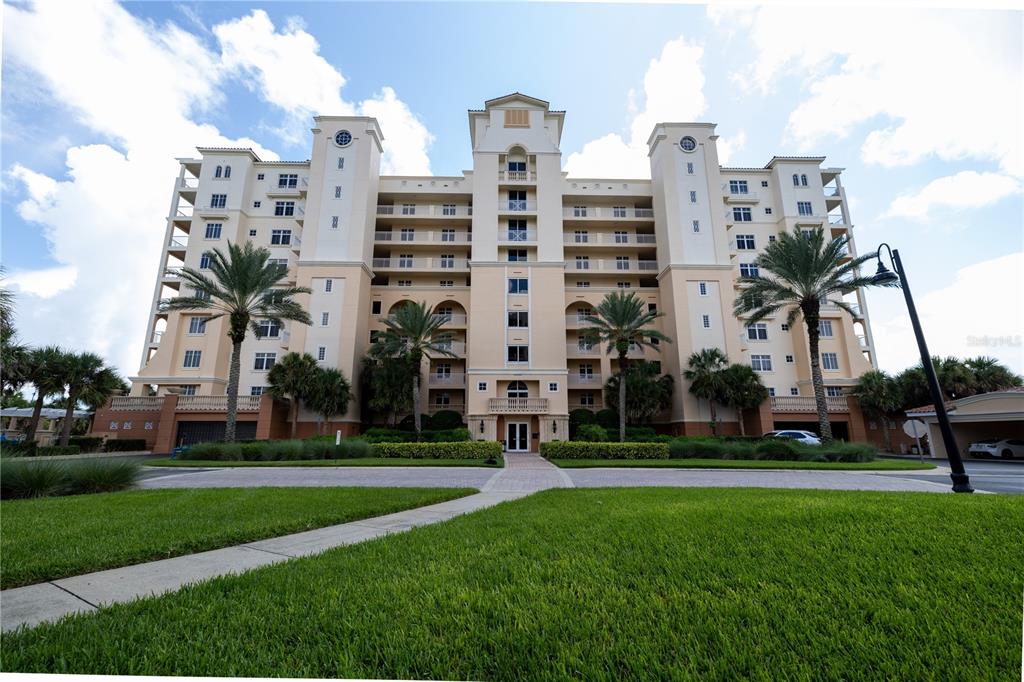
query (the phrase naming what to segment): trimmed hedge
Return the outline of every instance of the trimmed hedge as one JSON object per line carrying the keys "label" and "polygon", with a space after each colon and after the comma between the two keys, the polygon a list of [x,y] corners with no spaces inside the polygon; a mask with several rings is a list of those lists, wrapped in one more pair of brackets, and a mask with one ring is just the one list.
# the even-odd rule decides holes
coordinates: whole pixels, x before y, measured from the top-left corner
{"label": "trimmed hedge", "polygon": [[668,445],[664,443],[607,442],[551,441],[540,444],[540,452],[543,457],[550,459],[668,459],[670,454]]}
{"label": "trimmed hedge", "polygon": [[679,437],[668,443],[672,459],[700,458],[738,460],[811,461],[834,462],[869,462],[875,459],[875,449],[869,445],[837,442],[830,445],[814,446],[777,438],[742,440],[731,438],[694,437]]}
{"label": "trimmed hedge", "polygon": [[16,443],[12,442],[4,442],[0,449],[0,453],[5,457],[41,457],[63,455],[75,455],[80,453],[81,451],[78,445],[59,446],[60,445],[41,446],[33,441]]}
{"label": "trimmed hedge", "polygon": [[78,446],[83,453],[99,452],[103,446],[103,437],[72,436],[69,440],[69,445]]}
{"label": "trimmed hedge", "polygon": [[145,439],[109,439],[106,443],[106,452],[113,452],[143,451],[147,450]]}
{"label": "trimmed hedge", "polygon": [[[359,437],[370,443],[396,443],[415,442],[415,433],[411,431],[381,427],[372,427],[363,432]],[[469,430],[463,426],[451,429],[443,430],[425,429],[421,432],[422,442],[459,442],[471,440]]]}
{"label": "trimmed hedge", "polygon": [[596,424],[582,424],[577,427],[574,440],[585,442],[605,442],[609,441],[609,435],[606,429]]}
{"label": "trimmed hedge", "polygon": [[371,447],[372,456],[386,458],[441,459],[496,459],[502,456],[502,447],[500,443],[493,441],[467,441],[465,442],[431,442],[409,443],[378,443]]}
{"label": "trimmed hedge", "polygon": [[220,442],[210,442],[198,444],[190,447],[179,454],[178,459],[185,460],[238,461],[299,461],[303,460],[360,458],[370,456],[370,445],[364,440],[352,438],[343,440],[340,445],[335,445],[332,437],[329,441],[321,436],[305,440],[255,441],[230,443]]}

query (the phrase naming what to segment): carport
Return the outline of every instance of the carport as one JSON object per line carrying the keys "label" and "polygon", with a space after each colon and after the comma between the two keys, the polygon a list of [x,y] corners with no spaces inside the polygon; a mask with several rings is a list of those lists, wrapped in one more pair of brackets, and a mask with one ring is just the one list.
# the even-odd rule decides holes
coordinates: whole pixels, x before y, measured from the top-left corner
{"label": "carport", "polygon": [[[985,439],[1003,439],[1007,438],[1024,439],[1024,389],[1011,389],[1003,391],[981,394],[949,402],[946,406],[955,439],[962,455],[966,456],[967,449],[970,443]],[[939,458],[948,458],[939,430],[933,405],[907,410],[908,418],[920,419],[928,425],[932,456]]]}

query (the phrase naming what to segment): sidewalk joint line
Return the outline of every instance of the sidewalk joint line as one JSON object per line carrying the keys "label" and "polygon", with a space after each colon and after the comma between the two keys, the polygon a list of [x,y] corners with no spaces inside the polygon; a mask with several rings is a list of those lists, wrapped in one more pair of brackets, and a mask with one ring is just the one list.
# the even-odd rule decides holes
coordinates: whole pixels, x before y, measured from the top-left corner
{"label": "sidewalk joint line", "polygon": [[46,581],[50,584],[79,600],[86,604],[92,608],[98,610],[100,606],[91,602],[77,594],[53,581]]}

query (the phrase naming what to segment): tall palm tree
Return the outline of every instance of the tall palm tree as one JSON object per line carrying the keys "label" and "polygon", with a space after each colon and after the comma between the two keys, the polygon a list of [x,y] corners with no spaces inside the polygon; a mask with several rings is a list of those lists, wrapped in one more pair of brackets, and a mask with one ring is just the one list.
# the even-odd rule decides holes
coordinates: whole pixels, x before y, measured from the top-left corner
{"label": "tall palm tree", "polygon": [[32,415],[25,433],[25,442],[34,440],[40,419],[42,409],[46,398],[55,394],[62,394],[64,389],[65,365],[67,361],[68,354],[55,345],[31,350],[28,354],[25,372],[27,382],[33,384],[36,390],[36,397]]}
{"label": "tall palm tree", "polygon": [[842,262],[848,255],[849,237],[842,236],[826,241],[824,230],[820,228],[808,233],[796,229],[792,232],[779,234],[777,240],[770,243],[755,261],[761,274],[751,277],[740,277],[741,292],[734,302],[734,312],[739,317],[745,317],[748,325],[783,311],[790,326],[802,317],[807,329],[812,381],[820,432],[823,442],[830,442],[832,437],[820,364],[819,345],[820,308],[824,304],[833,305],[854,316],[854,310],[841,297],[862,288],[872,286],[896,286],[896,282],[879,285],[875,284],[872,277],[860,275],[860,265],[874,258],[875,254],[867,254]]}
{"label": "tall palm tree", "polygon": [[1020,376],[1015,374],[995,358],[981,356],[974,358],[969,358],[964,363],[974,374],[975,389],[980,393],[992,392],[1021,386],[1024,381]]}
{"label": "tall palm tree", "polygon": [[304,402],[309,392],[318,370],[317,361],[311,354],[291,352],[284,355],[270,370],[267,376],[270,395],[277,399],[289,399],[289,418],[291,426],[291,439],[296,437],[297,427],[298,409],[300,401]]}
{"label": "tall palm tree", "polygon": [[726,390],[726,376],[724,372],[728,364],[728,357],[719,348],[706,348],[694,353],[688,358],[688,367],[683,373],[683,377],[690,382],[689,391],[697,397],[708,401],[710,410],[710,427],[713,435],[717,435],[717,416],[716,403],[723,401]]}
{"label": "tall palm tree", "polygon": [[903,403],[903,396],[898,382],[882,370],[871,370],[861,375],[855,388],[851,393],[856,397],[862,410],[870,416],[878,419],[882,422],[884,444],[887,451],[892,453],[892,448],[890,432],[891,427],[890,414],[899,410]]}
{"label": "tall palm tree", "polygon": [[731,364],[723,371],[725,384],[723,398],[724,403],[737,411],[740,434],[745,436],[744,415],[744,410],[758,408],[769,396],[768,389],[763,385],[760,375],[748,364]]}
{"label": "tall palm tree", "polygon": [[348,380],[341,371],[335,368],[319,368],[316,372],[307,392],[306,402],[309,407],[320,416],[318,427],[318,432],[322,434],[324,425],[335,415],[346,413],[351,397],[351,386]]}
{"label": "tall palm tree", "polygon": [[[4,339],[8,339],[14,335],[14,293],[5,285],[0,285],[0,334]],[[6,268],[0,264],[0,281],[6,280]]]}
{"label": "tall palm tree", "polygon": [[374,351],[382,356],[394,358],[405,358],[413,369],[412,398],[414,425],[417,441],[421,438],[420,392],[423,358],[429,353],[450,357],[456,357],[447,344],[451,341],[451,334],[440,330],[447,322],[449,318],[431,312],[426,302],[410,302],[395,311],[392,315],[382,321],[389,328],[378,337],[378,342]]}
{"label": "tall palm tree", "polygon": [[90,402],[103,402],[123,387],[123,381],[115,370],[106,366],[103,357],[88,352],[79,354],[68,354],[63,365],[63,380],[68,390],[68,396],[65,417],[63,421],[60,445],[64,446],[68,445],[74,421],[74,411],[80,399],[87,397]]}
{"label": "tall palm tree", "polygon": [[310,316],[293,297],[297,295],[312,293],[308,287],[281,286],[287,272],[287,266],[269,263],[270,252],[266,248],[256,247],[250,242],[240,245],[228,242],[226,254],[217,248],[210,252],[209,277],[203,271],[187,267],[181,269],[180,278],[194,290],[193,295],[161,300],[161,311],[212,311],[211,319],[228,316],[227,333],[232,345],[227,394],[227,410],[225,440],[231,442],[235,440],[241,347],[250,328],[258,335],[258,320],[267,319],[280,325],[284,319],[311,325]]}
{"label": "tall palm tree", "polygon": [[671,339],[649,325],[664,313],[648,310],[645,302],[634,293],[620,290],[607,294],[591,315],[584,316],[583,322],[591,326],[580,329],[581,336],[600,342],[607,342],[607,353],[617,352],[619,375],[618,391],[619,434],[620,442],[625,442],[627,382],[624,378],[628,363],[628,353],[631,346],[653,348],[660,352],[658,341],[671,343]]}

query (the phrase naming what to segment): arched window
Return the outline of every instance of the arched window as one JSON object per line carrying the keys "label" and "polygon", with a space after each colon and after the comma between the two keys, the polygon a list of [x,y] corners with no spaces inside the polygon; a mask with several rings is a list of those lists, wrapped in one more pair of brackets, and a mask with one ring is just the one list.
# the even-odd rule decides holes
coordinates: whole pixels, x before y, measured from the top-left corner
{"label": "arched window", "polygon": [[808,184],[807,176],[804,174],[802,175],[801,176],[801,185],[803,186],[807,186]]}
{"label": "arched window", "polygon": [[224,177],[226,178],[230,178],[231,176],[231,169],[230,165],[225,167]]}
{"label": "arched window", "polygon": [[221,178],[223,170],[221,166],[218,165],[215,170],[215,178]]}
{"label": "arched window", "polygon": [[528,390],[524,381],[512,381],[507,388],[507,398],[524,398],[528,397]]}
{"label": "arched window", "polygon": [[793,174],[792,179],[792,180],[794,186],[799,186],[799,178],[797,174]]}

